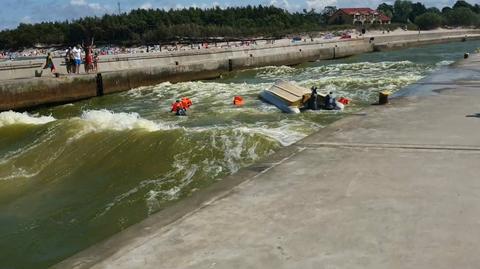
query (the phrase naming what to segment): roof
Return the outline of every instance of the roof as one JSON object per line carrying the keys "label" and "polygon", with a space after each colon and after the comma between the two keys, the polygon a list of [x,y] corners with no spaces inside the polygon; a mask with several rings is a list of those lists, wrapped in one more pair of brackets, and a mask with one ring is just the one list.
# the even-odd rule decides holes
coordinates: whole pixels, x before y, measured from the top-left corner
{"label": "roof", "polygon": [[357,13],[366,15],[371,14],[376,12],[376,11],[370,8],[342,8],[338,10],[340,10],[347,14],[352,15],[357,14]]}
{"label": "roof", "polygon": [[354,14],[368,15],[376,13],[379,15],[379,19],[382,21],[390,21],[390,17],[389,17],[382,13],[378,11],[374,10],[370,8],[341,8],[336,12],[341,11],[347,14],[348,15],[356,15]]}
{"label": "roof", "polygon": [[387,16],[382,13],[379,13],[379,19],[382,21],[390,21],[391,19],[391,18]]}

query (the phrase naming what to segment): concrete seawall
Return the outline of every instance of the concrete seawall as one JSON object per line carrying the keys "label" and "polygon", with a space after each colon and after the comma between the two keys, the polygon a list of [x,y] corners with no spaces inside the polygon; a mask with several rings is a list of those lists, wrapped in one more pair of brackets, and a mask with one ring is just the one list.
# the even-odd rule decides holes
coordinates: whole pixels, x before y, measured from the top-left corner
{"label": "concrete seawall", "polygon": [[365,110],[363,114],[345,118],[293,145],[283,149],[268,158],[229,177],[126,230],[58,264],[52,268],[252,268],[260,266],[266,268],[476,268],[480,261],[477,250],[480,246],[479,222],[480,202],[478,177],[480,154],[480,142],[478,138],[480,111],[478,103],[480,80],[480,56],[474,55],[469,59],[460,61],[454,68],[434,74],[413,86],[419,91],[428,91],[429,95],[413,96],[397,99],[387,106],[373,106]]}
{"label": "concrete seawall", "polygon": [[[446,32],[427,32],[418,34],[388,35],[367,36],[356,39],[336,41],[308,42],[288,45],[272,45],[264,47],[247,49],[238,48],[209,51],[180,52],[168,54],[146,54],[131,56],[110,56],[103,58],[100,63],[101,75],[62,76],[58,78],[32,78],[33,74],[41,67],[42,61],[27,61],[4,63],[0,63],[0,111],[9,110],[22,110],[42,105],[69,102],[163,82],[176,82],[215,78],[231,71],[273,65],[294,65],[310,61],[325,60],[346,57],[369,52],[421,45],[459,41],[466,39],[480,39],[480,31],[474,30],[457,30]],[[57,67],[61,65],[61,59],[55,59]]]}

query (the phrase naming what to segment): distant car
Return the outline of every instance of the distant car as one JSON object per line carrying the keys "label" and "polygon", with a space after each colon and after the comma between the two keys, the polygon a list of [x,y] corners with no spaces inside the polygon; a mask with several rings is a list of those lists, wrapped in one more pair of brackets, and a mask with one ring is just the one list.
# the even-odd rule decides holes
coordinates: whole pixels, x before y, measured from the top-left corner
{"label": "distant car", "polygon": [[293,37],[292,40],[292,42],[298,42],[302,41],[302,38],[300,37]]}
{"label": "distant car", "polygon": [[351,35],[347,33],[343,33],[340,38],[341,39],[350,39],[351,37]]}

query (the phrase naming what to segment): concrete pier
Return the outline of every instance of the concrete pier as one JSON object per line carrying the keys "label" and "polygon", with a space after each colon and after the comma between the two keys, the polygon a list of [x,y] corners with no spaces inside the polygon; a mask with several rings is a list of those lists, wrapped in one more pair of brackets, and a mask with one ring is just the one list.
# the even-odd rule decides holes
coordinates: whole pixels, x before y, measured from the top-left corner
{"label": "concrete pier", "polygon": [[478,252],[480,245],[480,165],[480,58],[477,54],[449,69],[442,71],[409,87],[406,92],[416,89],[420,95],[396,98],[387,106],[373,106],[360,113],[347,117],[258,163],[239,172],[190,197],[111,238],[59,264],[55,268],[287,268],[477,268],[480,263]]}
{"label": "concrete pier", "polygon": [[[33,78],[34,74],[42,65],[42,60],[0,63],[0,111],[7,110],[22,110],[41,105],[70,102],[87,98],[98,96],[99,83],[102,85],[102,94],[106,94],[123,91],[142,86],[146,86],[168,81],[176,82],[215,78],[232,71],[272,65],[293,65],[311,61],[334,59],[380,50],[386,50],[421,45],[478,39],[480,38],[480,30],[454,30],[450,31],[413,33],[390,35],[369,35],[358,38],[343,40],[319,40],[312,42],[303,42],[292,44],[275,44],[266,46],[249,48],[213,49],[209,51],[200,51],[178,52],[166,54],[149,54],[113,56],[105,56],[99,63],[102,76],[101,81],[94,75],[66,76],[56,78],[45,76],[41,78]],[[55,59],[55,63],[60,69],[62,59]]]}

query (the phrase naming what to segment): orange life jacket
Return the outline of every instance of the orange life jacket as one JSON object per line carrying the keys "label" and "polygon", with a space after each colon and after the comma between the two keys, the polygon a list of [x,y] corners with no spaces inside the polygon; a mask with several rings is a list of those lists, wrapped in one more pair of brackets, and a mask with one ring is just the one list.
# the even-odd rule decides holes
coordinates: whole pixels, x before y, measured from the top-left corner
{"label": "orange life jacket", "polygon": [[181,102],[174,102],[176,103],[172,103],[172,107],[171,110],[172,112],[176,112],[181,109],[185,109],[183,103]]}
{"label": "orange life jacket", "polygon": [[189,98],[185,97],[183,97],[181,102],[183,105],[184,109],[189,109],[191,107],[193,103],[192,102]]}
{"label": "orange life jacket", "polygon": [[242,97],[240,96],[235,96],[233,100],[233,104],[237,106],[239,106],[244,105],[244,101]]}

